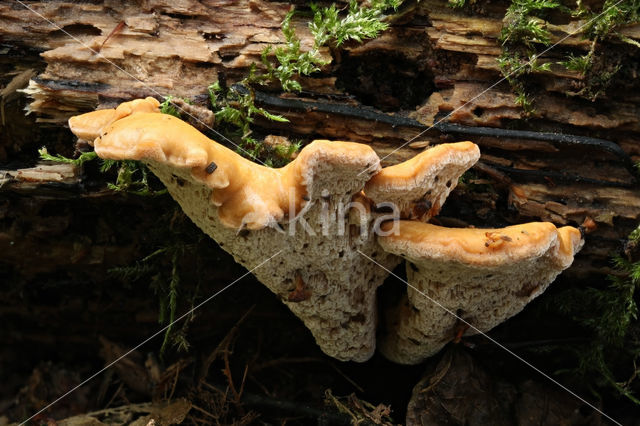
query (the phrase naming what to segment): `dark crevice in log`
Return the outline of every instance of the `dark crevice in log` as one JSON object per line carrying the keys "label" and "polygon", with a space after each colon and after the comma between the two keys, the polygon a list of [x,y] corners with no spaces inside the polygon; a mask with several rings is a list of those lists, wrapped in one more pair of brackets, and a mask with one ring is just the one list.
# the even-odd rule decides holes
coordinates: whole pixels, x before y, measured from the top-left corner
{"label": "dark crevice in log", "polygon": [[[351,55],[345,51],[335,72],[337,76],[336,87],[341,90],[352,95],[364,105],[369,105],[384,111],[394,111],[412,109],[422,104],[435,89],[434,78],[432,73],[424,63],[408,58],[401,53],[375,52],[358,55]],[[385,62],[389,65],[382,67],[377,65]]]}
{"label": "dark crevice in log", "polygon": [[34,76],[33,81],[52,90],[70,90],[95,93],[99,93],[108,89],[111,87],[110,85],[96,82],[87,82],[72,80],[47,79]]}

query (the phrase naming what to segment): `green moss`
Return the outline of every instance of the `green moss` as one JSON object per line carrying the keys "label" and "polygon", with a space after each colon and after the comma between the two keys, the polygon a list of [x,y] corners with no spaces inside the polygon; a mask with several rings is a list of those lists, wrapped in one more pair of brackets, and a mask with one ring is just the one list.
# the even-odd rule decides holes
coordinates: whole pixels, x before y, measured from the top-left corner
{"label": "green moss", "polygon": [[597,395],[599,388],[613,388],[621,395],[640,405],[640,386],[636,379],[640,362],[640,324],[638,320],[638,300],[640,296],[640,261],[638,257],[640,245],[640,225],[629,236],[625,248],[625,256],[617,255],[613,257],[614,273],[608,276],[609,284],[599,287],[579,288],[568,290],[556,296],[551,305],[557,310],[588,331],[590,336],[588,345],[573,346],[566,348],[573,353],[577,360],[577,367],[565,371],[574,377],[582,377]]}
{"label": "green moss", "polygon": [[228,137],[239,140],[239,153],[254,160],[264,158],[263,145],[251,136],[253,132],[251,127],[257,115],[276,122],[289,122],[286,118],[269,112],[255,105],[253,92],[247,89],[248,85],[241,86],[247,90],[243,93],[237,88],[225,88],[217,82],[208,87],[211,105],[215,115],[218,129],[224,132]]}
{"label": "green moss", "polygon": [[542,18],[548,11],[560,8],[560,3],[554,0],[514,0],[508,8],[505,14],[503,27],[499,39],[503,48],[502,53],[498,59],[499,65],[503,75],[511,85],[516,95],[516,103],[523,107],[526,114],[534,111],[533,102],[529,93],[528,82],[525,78],[526,75],[537,72],[544,72],[549,70],[550,64],[541,64],[537,57],[539,46],[548,46],[551,42],[551,34],[547,28],[546,23]]}
{"label": "green moss", "polygon": [[[127,160],[123,161],[105,160],[100,160],[101,163],[99,169],[103,174],[112,169],[117,169],[116,181],[112,183],[107,183],[108,188],[117,191],[123,191],[142,196],[155,196],[167,193],[166,189],[156,190],[151,187],[149,181],[149,170],[142,162]],[[80,154],[78,158],[74,159],[65,157],[59,154],[55,155],[49,154],[46,148],[42,147],[38,152],[42,160],[81,165],[95,160],[99,158],[95,152],[89,152]]]}
{"label": "green moss", "polygon": [[[163,343],[160,350],[160,354],[164,354],[171,335],[176,317],[178,298],[178,289],[180,282],[180,277],[178,269],[178,250],[174,250],[172,257],[172,268],[171,277],[167,291],[166,303],[161,302],[161,306],[164,306],[165,312],[168,311],[168,319],[164,321],[168,326],[165,331]],[[166,318],[166,313],[162,316]]]}
{"label": "green moss", "polygon": [[317,49],[321,46],[331,44],[337,47],[349,40],[361,42],[365,39],[376,38],[380,33],[388,28],[388,24],[383,22],[384,12],[389,9],[395,10],[402,4],[401,0],[373,0],[369,7],[362,7],[356,1],[351,0],[347,14],[341,19],[335,4],[327,8],[320,8],[312,4],[313,18],[309,26],[315,41],[314,45]]}
{"label": "green moss", "polygon": [[608,37],[621,38],[621,35],[616,30],[622,26],[633,24],[640,22],[640,3],[636,0],[606,0],[600,12],[591,10],[580,4],[575,14],[580,16],[589,21],[584,31],[584,36],[590,40],[603,39]]}
{"label": "green moss", "polygon": [[[467,0],[449,0],[448,2],[448,6],[450,7],[459,9],[462,8],[467,5]],[[469,2],[470,4],[475,2],[475,0],[470,0]]]}
{"label": "green moss", "polygon": [[[534,112],[534,103],[529,75],[542,72],[549,71],[550,63],[541,64],[537,56],[541,50],[551,44],[552,37],[544,17],[551,11],[560,12],[573,17],[578,17],[588,22],[583,31],[583,37],[592,41],[592,46],[589,52],[583,55],[569,54],[566,59],[557,62],[570,70],[579,72],[583,77],[583,89],[571,94],[593,100],[606,90],[622,64],[608,63],[608,59],[596,54],[596,45],[606,39],[615,38],[635,45],[639,43],[620,34],[617,30],[623,26],[640,22],[640,3],[636,0],[607,0],[600,10],[590,10],[579,1],[575,9],[571,10],[555,0],[513,0],[505,13],[504,24],[500,37],[503,51],[498,60],[502,72],[511,85],[517,97],[516,101],[528,114]],[[455,5],[464,4],[464,1],[457,1]]]}
{"label": "green moss", "polygon": [[562,61],[559,63],[569,70],[578,72],[584,75],[588,72],[591,67],[592,63],[591,54],[588,54],[579,56],[569,55],[565,61]]}
{"label": "green moss", "polygon": [[384,20],[386,10],[395,10],[403,2],[399,0],[374,0],[367,6],[359,5],[357,1],[351,0],[346,14],[342,15],[336,6],[320,7],[313,3],[309,4],[313,16],[308,25],[314,40],[312,49],[308,51],[302,51],[300,41],[292,24],[292,19],[296,13],[295,9],[291,10],[282,22],[281,29],[285,38],[284,46],[273,49],[269,46],[262,51],[261,62],[264,70],[258,74],[254,68],[250,76],[245,82],[249,84],[268,84],[277,80],[284,91],[298,91],[302,88],[296,77],[310,75],[329,63],[320,56],[319,49],[324,46],[338,47],[347,41],[352,40],[359,42],[376,37],[389,26]]}
{"label": "green moss", "polygon": [[80,154],[76,159],[67,158],[59,154],[53,155],[49,154],[46,147],[43,147],[37,151],[41,159],[43,160],[64,163],[77,165],[81,165],[88,161],[92,161],[98,158],[96,152],[88,152]]}
{"label": "green moss", "polygon": [[121,191],[142,196],[156,196],[166,194],[168,190],[164,189],[156,190],[151,187],[149,181],[150,172],[147,166],[141,162],[131,160],[115,161],[112,160],[103,162],[100,170],[104,173],[113,168],[117,169],[117,175],[115,183],[107,183],[108,188],[115,191]]}
{"label": "green moss", "polygon": [[554,0],[514,0],[507,10],[504,19],[505,24],[501,32],[499,40],[504,45],[520,44],[531,49],[535,48],[537,44],[549,45],[551,40],[551,34],[546,27],[546,22],[540,17],[546,12],[560,7],[560,3]]}
{"label": "green moss", "polygon": [[399,0],[372,0],[368,6],[363,6],[352,0],[346,13],[341,13],[335,5],[320,7],[314,4],[310,5],[312,18],[308,25],[314,38],[313,47],[307,51],[301,50],[301,42],[291,21],[297,12],[293,9],[287,14],[281,26],[285,41],[284,45],[273,49],[270,45],[262,51],[260,64],[252,64],[249,75],[239,83],[246,91],[241,91],[233,87],[229,88],[217,81],[208,87],[212,109],[215,113],[217,125],[226,136],[237,141],[240,148],[238,152],[253,159],[258,159],[268,166],[279,166],[285,164],[300,147],[300,143],[284,148],[269,148],[252,136],[252,126],[256,116],[279,122],[289,122],[286,118],[272,113],[255,105],[255,98],[252,87],[256,85],[272,85],[277,84],[285,91],[299,91],[303,89],[298,79],[302,76],[308,76],[318,71],[329,63],[320,55],[320,49],[324,46],[337,47],[350,40],[360,42],[366,39],[377,37],[380,32],[388,28],[388,24],[384,21],[386,11],[396,9],[403,2]]}
{"label": "green moss", "polygon": [[[630,234],[628,239],[631,243],[640,244],[640,225]],[[636,166],[640,166],[640,163],[637,163]]]}
{"label": "green moss", "polygon": [[577,71],[582,75],[583,81],[581,89],[571,94],[594,100],[608,88],[615,76],[624,64],[621,58],[612,59],[604,53],[600,52],[598,48],[603,41],[616,39],[640,47],[639,43],[618,32],[619,27],[640,22],[640,3],[636,0],[625,0],[616,2],[611,0],[607,0],[600,10],[591,10],[580,3],[572,15],[585,19],[587,24],[583,32],[583,38],[591,40],[591,47],[588,53],[579,57],[571,56],[566,60],[559,62],[570,70]]}
{"label": "green moss", "polygon": [[262,84],[266,84],[278,79],[283,90],[288,91],[300,91],[302,87],[295,77],[303,75],[309,75],[320,70],[320,67],[328,63],[320,57],[318,50],[320,46],[315,43],[312,50],[305,52],[301,51],[300,40],[296,34],[295,29],[291,24],[291,20],[295,13],[293,9],[286,16],[282,23],[281,28],[285,38],[285,43],[284,47],[279,47],[273,52],[276,60],[274,65],[269,59],[272,53],[272,49],[270,45],[262,51],[261,60],[262,64],[266,69],[264,73],[256,74],[254,68],[247,82],[250,83],[256,82]]}
{"label": "green moss", "polygon": [[174,116],[174,117],[181,118],[181,114],[179,109],[175,107],[175,106],[172,102],[173,96],[169,95],[170,96],[165,97],[163,102],[160,105],[160,109],[161,113],[162,113]]}
{"label": "green moss", "polygon": [[189,325],[194,316],[193,311],[184,319],[181,326],[174,324],[181,311],[187,312],[193,308],[201,297],[201,270],[205,258],[211,254],[206,249],[210,244],[210,240],[200,232],[176,205],[174,209],[168,210],[157,219],[160,225],[152,229],[145,238],[147,247],[155,247],[150,253],[137,261],[133,265],[111,268],[108,273],[114,278],[121,281],[125,285],[139,285],[148,286],[158,300],[158,323],[166,327],[160,350],[161,356],[171,349],[182,351],[188,350],[190,345],[186,337]]}
{"label": "green moss", "polygon": [[529,74],[536,72],[544,72],[549,71],[550,63],[542,64],[538,62],[537,57],[533,54],[504,50],[497,60],[503,75],[510,84],[516,95],[516,104],[520,105],[528,115],[534,112],[533,100],[528,87],[528,82],[525,77]]}

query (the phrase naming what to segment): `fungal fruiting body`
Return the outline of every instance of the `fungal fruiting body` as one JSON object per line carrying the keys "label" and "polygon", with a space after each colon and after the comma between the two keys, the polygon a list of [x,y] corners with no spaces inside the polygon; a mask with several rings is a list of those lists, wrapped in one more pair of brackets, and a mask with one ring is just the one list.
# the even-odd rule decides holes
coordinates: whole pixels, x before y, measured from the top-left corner
{"label": "fungal fruiting body", "polygon": [[[96,153],[106,159],[144,161],[167,187],[169,192],[195,224],[215,240],[282,300],[308,326],[323,352],[340,360],[366,361],[375,351],[377,313],[376,290],[391,270],[406,257],[420,267],[425,260],[412,251],[413,245],[393,239],[393,233],[412,241],[422,234],[427,240],[443,233],[423,222],[436,214],[462,174],[479,159],[479,148],[471,142],[438,145],[401,164],[381,169],[379,156],[367,145],[348,142],[315,141],[303,148],[294,161],[279,170],[255,164],[208,138],[190,125],[172,116],[160,114],[157,100],[147,98],[126,103],[113,110],[100,110],[70,119],[71,130],[81,138],[92,140]],[[402,357],[385,348],[387,356],[401,362],[417,362],[448,336],[448,322],[431,324],[428,317],[440,321],[443,317],[394,309],[390,314],[399,315],[390,325],[405,321],[425,327],[423,333],[438,335],[438,343],[420,341],[417,345],[425,347]],[[510,265],[496,272],[495,282],[503,283],[515,276]],[[561,270],[549,259],[550,270],[536,289],[541,289]],[[386,338],[385,347],[396,345],[403,351],[411,335],[395,340]],[[569,232],[560,229],[545,250],[553,250]],[[511,253],[500,238],[486,250]],[[454,298],[469,285],[452,281],[455,292],[443,296]],[[491,310],[489,299],[469,311]],[[426,287],[447,276],[421,279]],[[503,319],[519,310],[524,304],[496,316]],[[453,257],[450,263],[464,269],[464,261]],[[574,242],[565,263],[569,263],[578,244]],[[456,280],[465,274],[462,269],[451,276]],[[538,242],[527,237],[522,240],[534,245]],[[419,232],[407,231],[414,226],[421,227]],[[510,237],[512,231],[495,230]],[[429,266],[425,271],[438,271],[436,266]],[[272,256],[267,265],[256,268]]]}
{"label": "fungal fruiting body", "polygon": [[[365,145],[346,142],[315,141],[300,152],[295,161],[280,169],[272,169],[250,162],[228,149],[210,140],[189,125],[173,117],[159,113],[135,112],[108,125],[95,136],[94,147],[100,157],[112,159],[131,159],[144,161],[161,180],[185,212],[202,230],[213,238],[241,264],[251,270],[276,254],[269,264],[254,270],[256,277],[276,294],[306,323],[324,352],[339,359],[364,361],[374,353],[376,314],[375,291],[387,275],[383,269],[373,268],[358,250],[371,255],[378,250],[378,260],[392,269],[398,262],[398,258],[379,249],[373,233],[369,231],[374,216],[367,215],[352,220],[347,208],[353,196],[360,193],[371,174],[379,170],[379,159],[373,150]],[[90,113],[85,115],[89,123],[95,122]],[[78,119],[73,123],[72,130],[83,121]],[[213,162],[216,166],[212,173],[208,173]]]}
{"label": "fungal fruiting body", "polygon": [[407,261],[406,269],[409,286],[406,297],[397,305],[389,308],[385,334],[380,345],[382,351],[387,358],[404,364],[415,364],[436,353],[447,343],[455,338],[461,327],[469,334],[485,332],[521,311],[527,303],[542,293],[561,271],[571,264],[575,253],[581,248],[583,241],[577,228],[565,227],[558,229],[551,223],[530,223],[498,229],[451,229],[425,223],[401,220],[398,233],[378,238],[381,246],[387,251],[403,256]]}
{"label": "fungal fruiting body", "polygon": [[87,141],[90,143],[94,141],[106,127],[118,120],[138,112],[160,112],[160,103],[155,99],[151,97],[143,99],[138,99],[120,104],[117,108],[99,110],[69,118],[69,126],[73,133],[79,138]]}
{"label": "fungal fruiting body", "polygon": [[437,214],[450,192],[457,184],[459,177],[476,163],[480,156],[478,146],[470,142],[458,142],[460,143],[438,145],[424,151],[407,161],[383,169],[369,180],[365,187],[365,194],[377,204],[384,203],[391,203],[399,209],[401,218],[426,221]]}

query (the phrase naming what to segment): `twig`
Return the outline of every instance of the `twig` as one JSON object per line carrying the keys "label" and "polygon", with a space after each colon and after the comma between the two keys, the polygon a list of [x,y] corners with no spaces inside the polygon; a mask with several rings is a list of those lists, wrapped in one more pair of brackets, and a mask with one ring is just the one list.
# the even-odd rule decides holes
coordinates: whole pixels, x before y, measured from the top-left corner
{"label": "twig", "polygon": [[125,21],[120,21],[116,26],[108,35],[102,43],[97,49],[96,52],[100,52],[108,40],[121,31],[123,30],[126,25]]}
{"label": "twig", "polygon": [[614,187],[627,188],[635,186],[635,184],[622,182],[600,180],[567,173],[545,170],[531,170],[519,169],[501,165],[494,163],[485,161],[486,164],[498,170],[508,174],[517,175],[534,180],[541,180],[549,184],[549,180],[570,183],[582,183],[604,185],[610,187]]}
{"label": "twig", "polygon": [[591,147],[605,151],[617,157],[635,180],[635,171],[633,162],[626,152],[617,144],[608,140],[583,136],[558,133],[548,132],[541,132],[484,127],[473,127],[450,123],[441,122],[433,126],[442,132],[447,133],[456,133],[477,136],[485,136],[499,138],[525,139],[550,142],[555,143],[560,145],[573,146],[579,145]]}
{"label": "twig", "polygon": [[176,369],[172,386],[171,391],[169,395],[168,400],[171,400],[173,397],[175,391],[179,376],[181,370],[180,369]]}
{"label": "twig", "polygon": [[349,417],[339,413],[333,413],[318,409],[300,402],[294,401],[289,401],[281,399],[272,399],[257,395],[246,393],[243,398],[243,403],[248,406],[256,406],[276,409],[300,415],[309,418],[313,418],[318,420],[322,419],[326,420],[325,424],[340,425],[351,425]]}
{"label": "twig", "polygon": [[202,369],[200,374],[199,383],[202,384],[207,376],[210,366],[224,349],[224,348],[228,348],[228,343],[237,332],[240,326],[245,320],[255,307],[255,304],[249,308],[231,329],[218,345],[207,358],[203,363]]}
{"label": "twig", "polygon": [[112,396],[108,402],[105,406],[105,408],[109,408],[109,406],[113,403],[116,398],[120,393],[122,390],[124,386],[124,383],[122,382],[121,381],[119,386]]}
{"label": "twig", "polygon": [[359,391],[363,393],[364,393],[364,389],[360,386],[352,379],[339,369],[336,365],[331,362],[327,363],[339,374],[347,381]]}
{"label": "twig", "polygon": [[[633,162],[627,153],[617,144],[608,140],[584,136],[549,132],[541,132],[484,127],[476,127],[444,122],[439,122],[432,127],[443,133],[449,133],[499,138],[524,139],[551,142],[559,145],[572,146],[586,146],[607,152],[618,158],[631,177],[631,183],[626,184],[618,182],[604,181],[577,176],[570,178],[575,181],[613,186],[631,186],[637,183],[636,173]],[[256,103],[271,107],[296,110],[321,112],[357,118],[378,123],[388,124],[394,127],[408,127],[422,130],[429,129],[425,125],[413,119],[397,115],[388,115],[368,107],[362,106],[357,107],[333,103],[282,98],[254,90]],[[241,85],[237,84],[232,87],[240,93],[249,93],[248,89]],[[508,169],[507,172],[519,173],[521,169]],[[541,172],[553,177],[554,172]]]}
{"label": "twig", "polygon": [[322,358],[312,357],[301,357],[297,358],[283,358],[273,359],[262,363],[257,365],[252,368],[252,372],[254,373],[267,368],[271,368],[283,364],[305,363],[318,362],[323,362]]}
{"label": "twig", "polygon": [[152,403],[147,402],[141,403],[125,405],[120,406],[111,408],[107,408],[87,413],[84,415],[95,417],[103,415],[115,414],[123,412],[144,413],[148,413],[152,412]]}
{"label": "twig", "polygon": [[253,373],[254,373],[264,369],[274,367],[282,364],[305,363],[310,363],[314,362],[321,363],[325,363],[333,369],[360,392],[364,392],[364,389],[360,386],[352,379],[343,372],[333,363],[325,360],[321,358],[313,357],[302,357],[298,358],[282,358],[270,360],[260,364],[251,369]]}
{"label": "twig", "polygon": [[226,343],[225,347],[222,352],[223,354],[224,366],[223,373],[227,379],[228,385],[234,396],[234,402],[239,405],[240,397],[240,393],[236,390],[230,368],[230,364],[228,356],[231,351],[229,349],[230,340],[225,339]]}
{"label": "twig", "polygon": [[473,167],[473,169],[477,170],[491,177],[493,180],[505,185],[511,185],[512,181],[508,176],[485,163],[484,161],[478,161]]}
{"label": "twig", "polygon": [[245,367],[242,380],[241,382],[240,389],[238,393],[238,397],[241,398],[242,394],[243,394],[247,376],[248,372],[248,365],[245,365]]}
{"label": "twig", "polygon": [[263,383],[260,382],[254,375],[250,374],[249,373],[248,378],[254,382],[264,393],[266,395],[269,397],[273,397],[274,396]]}
{"label": "twig", "polygon": [[224,391],[212,385],[205,381],[203,381],[199,384],[206,387],[210,390],[217,393],[221,394],[222,397],[226,398],[227,392],[227,390]]}
{"label": "twig", "polygon": [[431,391],[437,384],[441,382],[448,372],[451,366],[452,362],[452,358],[451,351],[449,351],[445,354],[446,358],[446,362],[444,366],[431,377],[429,385],[424,388],[420,390],[420,393],[425,393]]}
{"label": "twig", "polygon": [[192,404],[191,407],[192,408],[214,419],[218,420],[218,417],[207,411],[202,408],[201,408],[194,404]]}
{"label": "twig", "polygon": [[190,416],[190,419],[196,423],[200,424],[209,425],[212,423],[208,420],[202,419],[192,416]]}

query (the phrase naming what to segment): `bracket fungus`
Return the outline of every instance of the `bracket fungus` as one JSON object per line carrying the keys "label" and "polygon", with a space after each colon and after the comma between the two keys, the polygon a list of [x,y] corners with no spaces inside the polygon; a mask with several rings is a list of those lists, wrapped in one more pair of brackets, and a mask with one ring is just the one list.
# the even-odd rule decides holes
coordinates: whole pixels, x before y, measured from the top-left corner
{"label": "bracket fungus", "polygon": [[90,143],[101,134],[102,129],[121,118],[125,117],[137,112],[160,112],[160,103],[154,98],[148,97],[144,99],[137,99],[127,102],[121,103],[116,109],[104,109],[81,115],[69,118],[69,125],[71,130],[77,137]]}
{"label": "bracket fungus", "polygon": [[451,191],[456,185],[460,176],[477,162],[480,156],[479,149],[476,145],[470,142],[459,142],[459,143],[439,145],[426,150],[406,161],[392,166],[386,167],[372,177],[365,186],[365,193],[375,204],[389,203],[397,207],[400,211],[400,217],[404,219],[413,219],[426,221],[437,214]]}
{"label": "bracket fungus", "polygon": [[409,286],[406,297],[388,312],[385,335],[380,345],[382,353],[388,358],[399,363],[415,364],[439,351],[445,344],[464,333],[473,334],[487,331],[521,311],[527,303],[542,293],[558,274],[572,263],[574,255],[582,246],[583,240],[580,231],[571,227],[556,228],[553,224],[546,222],[535,222],[498,229],[446,228],[430,224],[411,221],[400,221],[398,233],[379,237],[379,242],[385,250],[404,257],[407,261],[406,269]]}
{"label": "bracket fungus", "polygon": [[[79,138],[92,140],[97,155],[106,159],[143,161],[155,173],[192,221],[266,285],[305,323],[324,352],[340,360],[367,361],[373,354],[376,343],[377,313],[376,291],[389,272],[405,258],[427,273],[436,273],[435,278],[417,277],[417,286],[453,280],[440,297],[458,298],[469,312],[488,311],[488,319],[480,326],[489,328],[520,310],[528,300],[539,293],[569,263],[581,240],[565,227],[556,232],[552,224],[525,225],[526,237],[517,230],[497,230],[531,248],[513,251],[511,243],[484,248],[498,257],[482,253],[475,264],[463,249],[432,251],[433,260],[427,260],[431,247],[465,245],[473,251],[479,243],[467,243],[467,232],[477,238],[479,230],[451,230],[449,243],[445,242],[446,229],[423,223],[436,214],[462,174],[479,159],[479,148],[471,142],[438,145],[403,163],[382,169],[377,154],[366,144],[317,140],[304,147],[292,162],[278,170],[255,164],[212,140],[178,118],[161,113],[154,98],[124,103],[115,109],[91,112],[69,119],[70,128]],[[430,312],[411,295],[408,300],[422,311],[396,309],[389,312],[402,316],[390,320],[389,325],[408,324],[396,338],[385,338],[384,354],[399,362],[416,362],[444,345],[452,320]],[[538,272],[541,277],[526,296],[517,296],[518,290],[490,289],[496,297],[478,297],[479,304],[472,304],[479,287],[468,284],[469,270],[487,281],[487,274],[496,274],[489,282],[509,284],[513,278],[527,281]],[[426,326],[418,334],[418,349],[413,342],[414,325]],[[515,300],[503,305],[502,294]],[[527,257],[520,252],[537,253],[539,257]],[[268,266],[256,268],[273,255]],[[452,267],[449,275],[438,268]],[[434,341],[422,337],[435,335]]]}

